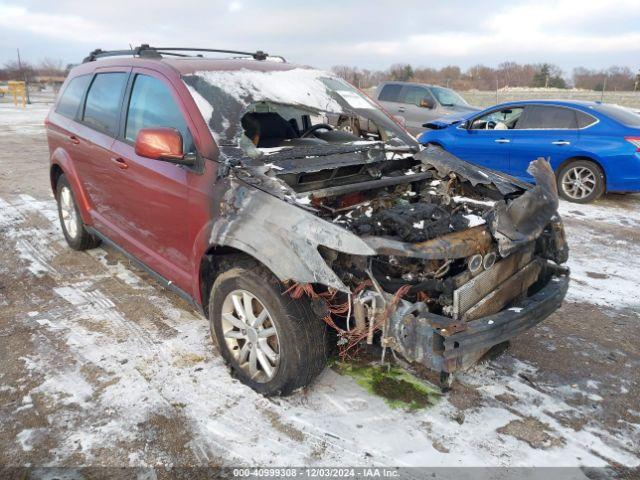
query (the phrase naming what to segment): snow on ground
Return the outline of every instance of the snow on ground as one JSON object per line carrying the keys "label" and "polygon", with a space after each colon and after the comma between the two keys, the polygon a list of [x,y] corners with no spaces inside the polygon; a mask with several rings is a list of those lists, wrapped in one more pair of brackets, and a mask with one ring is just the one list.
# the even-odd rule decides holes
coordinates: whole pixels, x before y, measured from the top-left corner
{"label": "snow on ground", "polygon": [[[309,392],[282,399],[267,400],[231,378],[220,357],[212,350],[206,321],[190,311],[174,306],[156,287],[145,282],[124,263],[107,261],[105,249],[97,249],[89,253],[96,265],[95,274],[77,276],[54,265],[64,241],[55,220],[54,200],[42,201],[23,195],[0,201],[0,219],[9,239],[15,240],[19,254],[34,275],[50,275],[59,280],[53,292],[63,300],[61,306],[27,314],[20,321],[38,323],[45,335],[64,340],[74,362],[57,362],[59,352],[42,343],[36,354],[22,359],[33,374],[43,375],[45,380],[24,398],[22,408],[32,408],[32,396],[44,395],[52,401],[80,409],[82,416],[61,408],[50,415],[50,424],[67,424],[68,434],[54,447],[55,461],[64,462],[80,450],[90,463],[93,450],[104,444],[135,440],[136,426],[154,414],[182,414],[194,435],[189,446],[199,460],[208,463],[212,456],[224,458],[227,464],[452,466],[606,465],[602,457],[627,465],[637,464],[639,459],[630,453],[628,442],[597,428],[574,431],[555,420],[552,414],[572,409],[551,386],[547,394],[530,386],[517,375],[520,370],[534,376],[535,367],[516,361],[513,374],[483,365],[460,377],[462,381],[478,387],[488,404],[468,413],[462,425],[454,420],[455,409],[445,398],[433,408],[417,412],[405,412],[392,409],[379,398],[370,395],[349,378],[327,369]],[[149,321],[137,324],[118,308],[119,301],[99,286],[109,278],[116,278],[134,294],[162,311],[162,325]],[[551,432],[548,449],[535,448],[496,430],[522,417],[532,417],[549,426]],[[19,439],[24,451],[29,451],[44,431],[30,428],[20,432]],[[43,229],[24,228],[20,222],[37,215],[44,217]],[[517,403],[507,408],[492,399],[505,392],[518,397]],[[86,373],[97,365],[103,373],[89,381]],[[133,453],[128,464],[143,466]]]}
{"label": "snow on ground", "polygon": [[[625,197],[616,198],[617,202],[607,199],[588,205],[577,205],[569,202],[561,201],[559,211],[564,221],[570,249],[570,256],[568,264],[571,269],[571,284],[568,295],[569,299],[614,307],[630,306],[640,310],[640,221],[640,195],[630,195]],[[603,225],[607,234],[603,235]],[[621,235],[620,231],[629,233]]]}
{"label": "snow on ground", "polygon": [[26,105],[25,108],[15,107],[11,104],[4,103],[0,103],[0,137],[18,134],[27,135],[41,135],[43,132],[43,126],[44,120],[51,106],[47,104],[36,104]]}

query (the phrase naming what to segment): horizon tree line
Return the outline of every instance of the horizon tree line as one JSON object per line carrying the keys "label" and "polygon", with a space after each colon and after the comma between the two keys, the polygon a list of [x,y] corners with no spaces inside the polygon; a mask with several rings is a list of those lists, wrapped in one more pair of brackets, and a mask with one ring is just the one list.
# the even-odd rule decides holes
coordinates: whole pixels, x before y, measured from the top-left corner
{"label": "horizon tree line", "polygon": [[[331,68],[332,72],[359,88],[369,88],[387,80],[407,81],[445,86],[457,90],[494,90],[506,87],[530,87],[575,88],[598,91],[640,91],[640,72],[635,73],[628,67],[615,65],[605,69],[574,68],[570,76],[565,76],[563,70],[557,65],[548,63],[530,64],[521,64],[511,61],[505,61],[494,67],[479,64],[463,70],[459,66],[451,65],[440,68],[426,67],[414,67],[409,64],[397,63],[384,70],[372,70],[346,65],[336,65]],[[35,64],[23,60],[20,64],[15,60],[5,62],[0,69],[0,81],[29,79],[44,76],[66,76],[74,65],[70,64],[65,65],[61,60],[46,58]]]}
{"label": "horizon tree line", "polygon": [[367,88],[375,86],[383,81],[406,81],[438,85],[460,90],[494,90],[506,87],[520,87],[575,88],[599,91],[605,89],[609,91],[640,91],[640,72],[635,73],[627,66],[612,66],[606,69],[591,69],[583,67],[575,67],[568,78],[558,65],[548,63],[532,64],[521,64],[511,61],[500,63],[496,68],[480,64],[471,67],[463,71],[459,66],[451,65],[438,69],[430,67],[415,68],[409,64],[393,64],[386,70],[371,70],[345,65],[334,66],[331,70],[337,75],[359,88]]}

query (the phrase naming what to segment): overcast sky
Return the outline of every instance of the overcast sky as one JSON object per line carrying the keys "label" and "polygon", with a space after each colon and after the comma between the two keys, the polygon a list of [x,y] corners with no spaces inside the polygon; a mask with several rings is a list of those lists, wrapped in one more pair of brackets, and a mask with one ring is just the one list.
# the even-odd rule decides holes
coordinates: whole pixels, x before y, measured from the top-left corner
{"label": "overcast sky", "polygon": [[454,64],[465,68],[479,63],[494,66],[503,61],[557,63],[568,75],[575,66],[601,68],[614,64],[625,65],[636,71],[640,68],[640,0],[559,0],[464,1],[396,0],[365,1],[331,0],[318,1],[214,0],[156,0],[149,2],[130,0],[91,1],[87,0],[0,0],[0,64],[15,57],[18,46],[23,58],[35,62],[45,57],[61,59],[66,63],[77,63],[93,48],[118,49],[142,43],[161,46],[196,46],[249,50],[260,49],[285,56],[288,60],[324,68],[341,63],[380,70],[398,62],[437,67]]}

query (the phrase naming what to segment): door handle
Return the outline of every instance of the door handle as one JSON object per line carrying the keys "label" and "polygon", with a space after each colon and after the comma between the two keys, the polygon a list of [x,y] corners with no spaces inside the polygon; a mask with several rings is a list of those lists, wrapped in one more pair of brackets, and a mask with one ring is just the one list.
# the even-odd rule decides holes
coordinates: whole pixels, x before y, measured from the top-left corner
{"label": "door handle", "polygon": [[510,141],[509,139],[501,138],[502,139],[498,139],[494,140],[496,144],[497,143],[503,144],[510,143]]}
{"label": "door handle", "polygon": [[70,135],[72,136],[69,136],[69,140],[72,144],[77,145],[81,142],[80,141],[79,138],[74,135]]}
{"label": "door handle", "polygon": [[561,140],[557,141],[553,141],[552,144],[555,145],[561,145],[559,146],[566,145],[570,145],[571,143],[572,142]]}
{"label": "door handle", "polygon": [[111,161],[115,163],[121,169],[127,169],[129,166],[124,159],[123,159],[119,157],[114,157],[116,158],[111,158]]}

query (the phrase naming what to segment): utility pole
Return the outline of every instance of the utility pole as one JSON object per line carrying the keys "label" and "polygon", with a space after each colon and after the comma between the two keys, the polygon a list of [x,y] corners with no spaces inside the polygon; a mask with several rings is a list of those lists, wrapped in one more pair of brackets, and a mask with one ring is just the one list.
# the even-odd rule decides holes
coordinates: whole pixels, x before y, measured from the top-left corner
{"label": "utility pole", "polygon": [[17,48],[17,53],[18,65],[19,69],[23,76],[25,84],[26,102],[27,104],[31,104],[30,100],[27,75],[24,71],[23,72],[19,48]]}
{"label": "utility pole", "polygon": [[607,76],[605,75],[603,79],[603,84],[601,93],[601,97],[600,102],[603,102],[604,98],[604,94],[606,87]]}
{"label": "utility pole", "polygon": [[496,106],[499,102],[499,94],[498,89],[499,91],[499,83],[497,75],[496,77]]}

